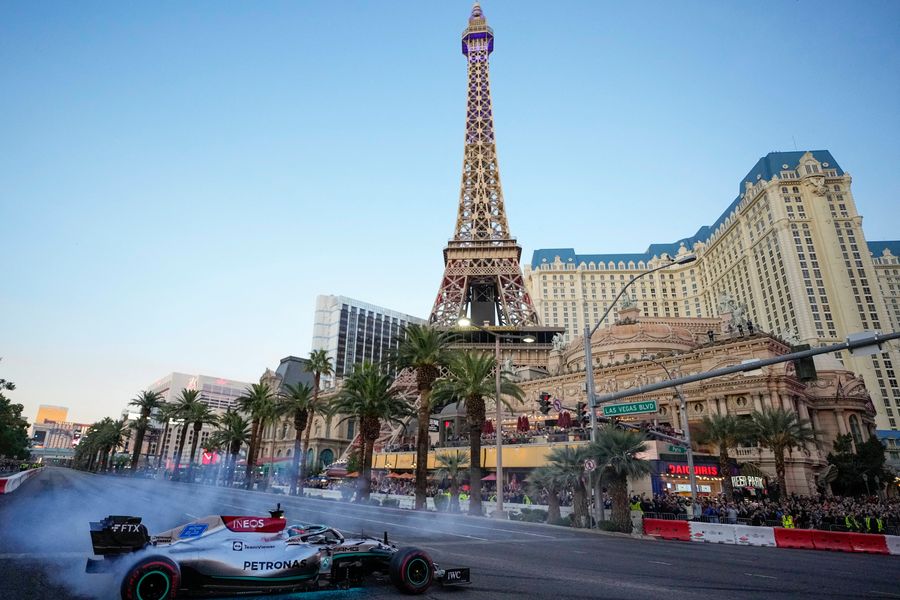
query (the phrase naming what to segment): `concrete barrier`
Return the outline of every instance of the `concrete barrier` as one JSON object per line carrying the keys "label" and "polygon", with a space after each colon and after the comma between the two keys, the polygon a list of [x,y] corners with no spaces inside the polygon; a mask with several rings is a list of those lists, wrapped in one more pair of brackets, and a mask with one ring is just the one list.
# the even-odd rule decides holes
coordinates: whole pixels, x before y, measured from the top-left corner
{"label": "concrete barrier", "polygon": [[900,536],[884,536],[889,553],[893,555],[900,555]]}
{"label": "concrete barrier", "polygon": [[812,539],[815,549],[820,550],[824,550],[846,552],[854,552],[849,533],[815,530],[811,530]]}
{"label": "concrete barrier", "polygon": [[733,525],[734,530],[735,544],[740,545],[763,546],[776,547],[776,543],[774,531],[772,527],[751,526],[741,525]]}
{"label": "concrete barrier", "polygon": [[887,536],[875,534],[847,533],[851,546],[851,551],[864,553],[889,554],[887,543]]}
{"label": "concrete barrier", "polygon": [[691,533],[688,521],[657,519],[644,519],[644,534],[665,539],[687,541],[691,541]]}
{"label": "concrete barrier", "polygon": [[12,493],[26,481],[34,476],[42,470],[42,466],[38,468],[23,471],[7,477],[0,477],[0,494],[5,494]]}
{"label": "concrete barrier", "polygon": [[691,541],[698,542],[735,544],[735,539],[734,526],[725,524],[712,523],[692,521],[689,526],[691,537]]}

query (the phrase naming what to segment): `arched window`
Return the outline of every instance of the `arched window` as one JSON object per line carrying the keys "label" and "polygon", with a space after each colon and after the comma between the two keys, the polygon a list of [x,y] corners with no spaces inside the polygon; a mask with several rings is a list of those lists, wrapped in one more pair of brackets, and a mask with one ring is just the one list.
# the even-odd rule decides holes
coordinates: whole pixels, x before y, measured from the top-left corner
{"label": "arched window", "polygon": [[333,451],[329,449],[324,449],[320,454],[319,461],[322,467],[326,467],[334,462],[334,455]]}
{"label": "arched window", "polygon": [[850,429],[852,437],[854,441],[857,445],[862,444],[863,441],[858,417],[855,415],[851,415],[849,419]]}

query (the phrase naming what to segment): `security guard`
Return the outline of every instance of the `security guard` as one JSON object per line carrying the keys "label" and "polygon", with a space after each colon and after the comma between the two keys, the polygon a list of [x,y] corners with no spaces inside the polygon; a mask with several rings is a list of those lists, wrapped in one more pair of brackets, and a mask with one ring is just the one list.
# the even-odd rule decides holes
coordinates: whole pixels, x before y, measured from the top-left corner
{"label": "security guard", "polygon": [[785,528],[795,528],[794,521],[792,515],[786,512],[782,517],[782,526]]}

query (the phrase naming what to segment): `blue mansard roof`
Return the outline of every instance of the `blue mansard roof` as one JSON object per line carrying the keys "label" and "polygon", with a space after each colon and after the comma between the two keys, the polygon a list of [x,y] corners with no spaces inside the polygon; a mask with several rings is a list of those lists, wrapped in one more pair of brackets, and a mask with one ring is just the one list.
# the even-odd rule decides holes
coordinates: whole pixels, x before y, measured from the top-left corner
{"label": "blue mansard roof", "polygon": [[873,256],[877,258],[882,256],[884,249],[889,249],[894,256],[900,257],[900,240],[896,240],[892,241],[871,241],[867,242],[869,250]]}
{"label": "blue mansard roof", "polygon": [[[761,158],[739,183],[738,195],[717,220],[710,226],[703,226],[692,236],[667,244],[651,244],[644,253],[593,254],[585,255],[578,254],[571,248],[547,249],[536,249],[533,254],[531,266],[536,269],[541,263],[552,263],[557,255],[563,263],[608,263],[648,261],[655,256],[661,256],[664,252],[674,257],[682,243],[689,251],[697,241],[706,241],[733,212],[739,204],[744,188],[744,182],[756,182],[758,177],[768,181],[783,170],[782,165],[787,165],[790,170],[797,169],[800,160],[807,151],[794,151],[790,152],[772,152]],[[810,152],[817,161],[828,164],[827,168],[836,170],[840,177],[844,173],[828,150],[814,150]],[[900,242],[875,242],[883,244],[896,244],[900,247]],[[892,245],[891,252],[900,255]],[[881,256],[880,248],[875,256]],[[874,251],[870,242],[870,250]]]}

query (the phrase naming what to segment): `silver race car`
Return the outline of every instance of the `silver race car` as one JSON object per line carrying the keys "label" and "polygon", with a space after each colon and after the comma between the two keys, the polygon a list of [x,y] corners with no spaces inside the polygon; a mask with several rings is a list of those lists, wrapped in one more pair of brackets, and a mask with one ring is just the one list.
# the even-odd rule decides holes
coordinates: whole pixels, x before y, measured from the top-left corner
{"label": "silver race car", "polygon": [[469,568],[440,569],[424,551],[412,547],[400,548],[388,541],[387,533],[380,539],[366,536],[350,537],[326,525],[306,523],[287,523],[280,506],[268,516],[208,516],[151,536],[138,516],[109,516],[101,521],[91,523],[91,536],[94,553],[102,558],[88,558],[87,573],[110,572],[121,577],[121,596],[123,600],[165,600],[191,595],[216,595],[308,591],[345,588],[361,585],[367,580],[389,579],[399,590],[411,594],[422,594],[436,581],[443,585],[465,584],[470,582]]}

